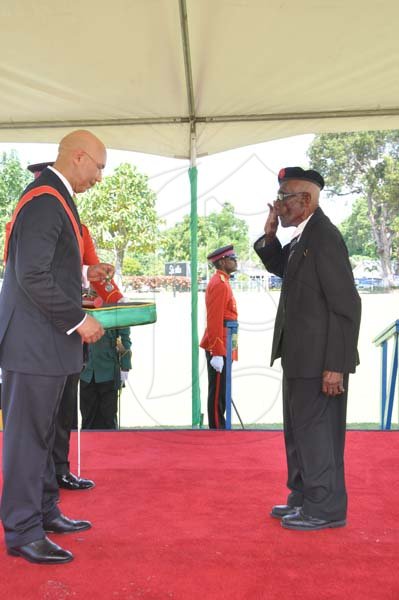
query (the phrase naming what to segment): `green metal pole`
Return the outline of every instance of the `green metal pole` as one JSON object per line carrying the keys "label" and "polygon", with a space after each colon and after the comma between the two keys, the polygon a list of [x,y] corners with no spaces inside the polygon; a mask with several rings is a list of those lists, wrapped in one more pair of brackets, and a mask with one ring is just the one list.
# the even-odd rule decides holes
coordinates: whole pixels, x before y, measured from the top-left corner
{"label": "green metal pole", "polygon": [[198,239],[197,190],[197,167],[194,166],[189,169],[189,174],[191,194],[191,216],[190,223],[191,245],[191,317],[192,339],[192,428],[201,426],[201,408],[199,378],[199,350],[198,327],[198,269],[197,258]]}

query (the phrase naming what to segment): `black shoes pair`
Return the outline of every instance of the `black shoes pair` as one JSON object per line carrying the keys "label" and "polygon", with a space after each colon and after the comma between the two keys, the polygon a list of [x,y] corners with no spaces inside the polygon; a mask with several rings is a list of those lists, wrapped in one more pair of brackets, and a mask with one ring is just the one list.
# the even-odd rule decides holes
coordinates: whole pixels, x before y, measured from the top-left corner
{"label": "black shoes pair", "polygon": [[294,507],[287,505],[277,505],[272,508],[271,516],[275,518],[280,518],[282,527],[290,530],[311,531],[329,528],[336,528],[346,526],[346,520],[337,520],[335,521],[322,519],[309,516],[304,513],[301,507]]}
{"label": "black shoes pair", "polygon": [[95,485],[94,481],[87,479],[81,478],[70,472],[69,473],[61,475],[56,476],[59,488],[70,490],[84,490],[93,488]]}
{"label": "black shoes pair", "polygon": [[[30,562],[41,564],[61,564],[69,562],[73,559],[73,554],[69,551],[62,548],[50,540],[46,537],[27,544],[16,547],[8,548],[7,553],[12,556],[21,557]],[[80,532],[91,528],[91,524],[89,521],[73,520],[61,514],[57,517],[43,524],[43,527],[46,533],[57,533],[59,534]]]}

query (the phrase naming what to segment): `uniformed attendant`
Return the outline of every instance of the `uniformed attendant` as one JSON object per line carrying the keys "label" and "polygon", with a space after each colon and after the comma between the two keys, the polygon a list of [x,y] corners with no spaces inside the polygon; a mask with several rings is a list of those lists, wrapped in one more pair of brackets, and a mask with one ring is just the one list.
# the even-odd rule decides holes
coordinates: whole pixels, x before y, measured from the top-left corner
{"label": "uniformed attendant", "polygon": [[114,329],[109,329],[98,343],[90,344],[88,348],[88,358],[86,366],[80,375],[80,405],[82,417],[82,429],[117,429],[118,392],[127,378],[128,372],[131,368],[131,350],[130,327]]}
{"label": "uniformed attendant", "polygon": [[[93,480],[81,477],[71,472],[69,460],[70,438],[71,428],[76,427],[77,411],[77,397],[80,373],[68,375],[61,401],[56,423],[56,432],[53,453],[58,487],[72,491],[91,489],[95,484]],[[107,304],[119,302],[124,297],[114,280],[108,281],[96,281],[90,282],[90,286],[94,289],[101,301]],[[82,223],[83,252],[83,268],[100,263],[95,246],[87,226]]]}
{"label": "uniformed attendant", "polygon": [[[235,254],[233,244],[219,248],[206,257],[217,270],[210,280],[206,290],[205,300],[207,316],[205,333],[201,341],[200,346],[205,349],[208,372],[208,423],[210,429],[225,429],[225,416],[226,402],[225,398],[226,384],[226,344],[227,332],[224,321],[237,320],[237,307],[229,281],[231,274],[237,270],[237,258]],[[236,347],[233,351],[233,360],[237,360],[237,350]]]}

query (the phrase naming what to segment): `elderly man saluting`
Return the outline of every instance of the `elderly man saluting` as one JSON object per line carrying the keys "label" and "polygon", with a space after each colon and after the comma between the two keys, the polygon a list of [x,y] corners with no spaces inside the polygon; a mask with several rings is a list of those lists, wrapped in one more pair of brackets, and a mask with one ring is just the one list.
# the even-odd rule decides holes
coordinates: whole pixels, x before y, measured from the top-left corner
{"label": "elderly man saluting", "polygon": [[[275,324],[271,362],[281,356],[283,372],[283,399],[284,431],[288,473],[288,487],[290,491],[286,505],[273,506],[271,516],[282,519],[282,526],[287,529],[308,531],[345,526],[346,522],[347,502],[344,473],[344,452],[348,379],[358,363],[357,344],[360,323],[361,303],[355,286],[346,246],[340,233],[319,207],[319,195],[324,186],[323,176],[313,170],[304,170],[299,167],[281,169],[278,175],[279,188],[276,201],[271,205],[264,229],[265,233],[255,244],[255,250],[268,270],[284,279]],[[276,236],[279,220],[282,227],[296,227],[291,243],[282,247]]]}
{"label": "elderly man saluting", "polygon": [[[81,306],[81,269],[83,252],[82,231],[78,213],[73,198],[74,194],[86,191],[101,180],[106,161],[106,150],[102,142],[88,131],[76,131],[64,137],[60,144],[56,162],[27,187],[14,212],[5,253],[7,258],[4,280],[0,298],[0,364],[3,376],[2,397],[4,424],[3,449],[3,486],[1,513],[8,553],[36,563],[60,564],[72,560],[73,555],[47,539],[46,533],[75,533],[91,528],[91,522],[73,520],[62,515],[57,505],[58,489],[52,456],[56,416],[67,376],[82,369],[82,342],[95,343],[104,333],[102,326],[93,318],[85,314]],[[103,280],[113,274],[112,265],[100,264],[89,268],[88,279]]]}

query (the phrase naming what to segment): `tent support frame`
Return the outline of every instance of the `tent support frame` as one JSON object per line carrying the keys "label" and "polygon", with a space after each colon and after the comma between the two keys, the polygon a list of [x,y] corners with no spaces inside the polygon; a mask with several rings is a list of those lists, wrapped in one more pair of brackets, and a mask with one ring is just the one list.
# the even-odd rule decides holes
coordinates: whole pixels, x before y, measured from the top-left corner
{"label": "tent support frame", "polygon": [[198,327],[198,226],[197,199],[197,168],[196,164],[197,152],[197,142],[194,95],[193,90],[192,72],[189,37],[187,11],[186,0],[179,0],[182,45],[184,60],[186,85],[190,127],[189,152],[190,158],[190,165],[189,172],[191,199],[190,228],[191,297],[192,370],[192,428],[202,426],[199,376],[199,350]]}
{"label": "tent support frame", "polygon": [[[215,115],[195,116],[190,110],[190,116],[178,116],[147,118],[99,119],[62,120],[44,121],[24,121],[0,122],[0,130],[11,130],[67,128],[77,129],[91,127],[120,127],[144,125],[158,125],[201,123],[261,122],[322,120],[335,119],[349,119],[373,117],[390,117],[399,115],[399,107],[393,108],[384,108],[365,110],[358,109],[289,113],[279,113],[239,115]],[[190,88],[192,94],[192,82]]]}

